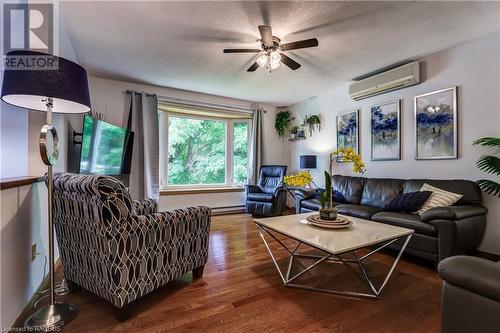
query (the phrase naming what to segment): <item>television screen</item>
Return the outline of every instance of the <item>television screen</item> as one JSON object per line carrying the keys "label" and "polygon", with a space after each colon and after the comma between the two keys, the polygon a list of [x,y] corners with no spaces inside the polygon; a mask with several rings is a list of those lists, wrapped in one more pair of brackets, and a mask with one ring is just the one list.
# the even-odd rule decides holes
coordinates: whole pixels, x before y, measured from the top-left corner
{"label": "television screen", "polygon": [[130,173],[130,162],[133,137],[133,132],[86,115],[84,118],[83,126],[82,143],[80,159],[80,173],[85,174],[93,174],[118,175]]}

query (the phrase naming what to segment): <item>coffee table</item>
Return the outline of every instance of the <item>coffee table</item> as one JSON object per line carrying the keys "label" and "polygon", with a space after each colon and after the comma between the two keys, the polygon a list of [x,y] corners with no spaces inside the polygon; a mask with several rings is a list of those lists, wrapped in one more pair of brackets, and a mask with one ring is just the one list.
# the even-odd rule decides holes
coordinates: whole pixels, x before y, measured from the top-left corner
{"label": "coffee table", "polygon": [[[350,227],[343,229],[326,229],[310,225],[305,222],[307,216],[315,213],[302,214],[256,219],[254,222],[285,286],[310,290],[326,292],[343,295],[373,298],[378,298],[386,285],[409,241],[414,231],[409,229],[347,216],[353,223]],[[298,278],[322,262],[340,263],[346,266],[360,277],[363,282],[367,285],[369,292],[353,291],[320,288],[296,282]],[[363,262],[377,252],[400,239],[403,240],[403,244],[382,283],[377,288]],[[279,266],[277,260],[265,236],[271,237],[289,253],[287,269],[285,273]],[[294,259],[299,257],[316,259],[316,261],[291,277]],[[283,235],[298,243],[291,249],[276,237],[275,233]],[[298,251],[301,246],[315,249],[320,251],[321,255],[301,252]],[[355,251],[374,246],[368,253],[361,255]],[[355,269],[356,265],[359,269]]]}

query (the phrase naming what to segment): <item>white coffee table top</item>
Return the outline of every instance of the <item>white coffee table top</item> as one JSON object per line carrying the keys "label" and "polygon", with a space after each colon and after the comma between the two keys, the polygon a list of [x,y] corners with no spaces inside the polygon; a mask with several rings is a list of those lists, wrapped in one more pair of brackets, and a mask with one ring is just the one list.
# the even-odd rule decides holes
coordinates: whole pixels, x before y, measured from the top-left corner
{"label": "white coffee table top", "polygon": [[257,219],[254,219],[254,223],[282,234],[312,246],[333,254],[338,254],[362,248],[411,234],[414,232],[413,230],[353,217],[345,216],[354,223],[349,227],[344,229],[326,229],[310,225],[300,221],[305,221],[306,216],[316,214],[318,212],[309,213]]}

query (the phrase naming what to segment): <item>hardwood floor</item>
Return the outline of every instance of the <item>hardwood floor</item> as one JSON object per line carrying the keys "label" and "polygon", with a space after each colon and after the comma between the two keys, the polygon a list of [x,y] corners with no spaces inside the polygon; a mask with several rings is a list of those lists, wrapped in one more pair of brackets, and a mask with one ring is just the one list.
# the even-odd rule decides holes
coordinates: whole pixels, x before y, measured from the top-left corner
{"label": "hardwood floor", "polygon": [[[181,279],[162,288],[134,303],[131,309],[132,318],[121,324],[115,319],[111,305],[86,291],[64,297],[77,305],[80,311],[76,319],[64,328],[65,332],[290,332],[439,332],[441,281],[431,265],[427,265],[405,258],[401,260],[379,300],[359,299],[284,287],[278,274],[249,215],[239,214],[213,217],[211,230],[209,259],[203,277],[193,282],[191,273],[184,275]],[[325,264],[314,268],[315,283],[349,287],[361,287],[359,279],[343,266],[335,264]],[[380,278],[394,258],[394,251],[375,255],[368,265],[369,271]],[[303,277],[311,280],[311,275]]]}

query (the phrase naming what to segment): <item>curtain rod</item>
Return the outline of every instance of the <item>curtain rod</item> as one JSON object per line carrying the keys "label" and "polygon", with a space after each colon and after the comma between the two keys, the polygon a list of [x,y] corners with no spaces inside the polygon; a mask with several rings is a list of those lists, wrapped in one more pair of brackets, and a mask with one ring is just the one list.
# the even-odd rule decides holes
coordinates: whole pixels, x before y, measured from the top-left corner
{"label": "curtain rod", "polygon": [[[131,94],[133,91],[136,95],[140,95],[141,93],[136,91],[130,90],[126,90],[125,93],[127,94]],[[153,97],[157,97],[157,95],[155,94],[144,93],[147,95],[145,96]]]}
{"label": "curtain rod", "polygon": [[[229,111],[236,110],[247,113],[253,113],[252,109],[239,106],[227,105],[215,103],[207,102],[203,102],[186,99],[170,97],[166,96],[161,96],[154,94],[147,94],[146,92],[146,96],[153,96],[157,98],[162,101],[171,102],[186,105],[192,105],[213,108],[217,108],[224,109]],[[126,90],[125,92],[128,94],[132,93],[134,90]],[[141,93],[134,91],[137,95]],[[263,113],[268,113],[265,109]]]}
{"label": "curtain rod", "polygon": [[180,98],[176,98],[164,96],[158,96],[159,100],[168,102],[172,102],[185,105],[192,105],[205,107],[214,108],[224,109],[230,111],[236,110],[239,111],[247,113],[253,113],[253,110],[251,109],[239,106],[228,105],[208,102],[203,102],[185,99]]}

